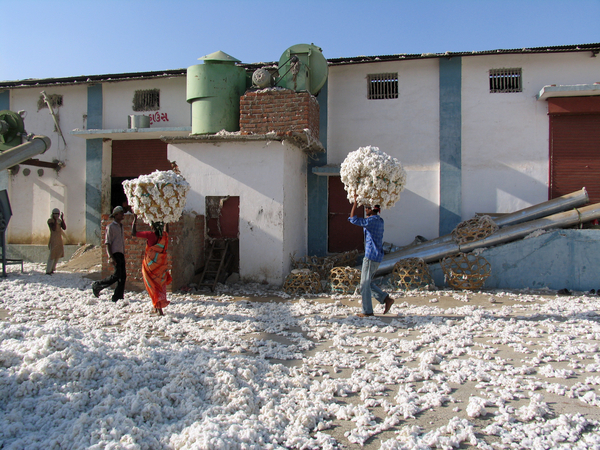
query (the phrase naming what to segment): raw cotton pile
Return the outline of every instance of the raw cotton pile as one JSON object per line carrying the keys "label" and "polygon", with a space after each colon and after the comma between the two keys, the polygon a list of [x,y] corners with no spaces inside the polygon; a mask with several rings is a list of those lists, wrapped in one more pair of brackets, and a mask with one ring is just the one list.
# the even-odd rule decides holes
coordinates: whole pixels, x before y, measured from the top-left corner
{"label": "raw cotton pile", "polygon": [[186,196],[190,186],[183,176],[173,171],[156,171],[148,175],[142,175],[136,179],[123,181],[123,185],[128,201],[134,211],[145,223],[160,222],[169,223],[179,220],[186,202]]}
{"label": "raw cotton pile", "polygon": [[406,173],[399,161],[383,152],[378,147],[368,146],[359,149],[348,154],[341,166],[341,179],[348,194],[349,201],[353,204],[355,192],[357,196],[357,204],[362,205],[380,205],[381,209],[391,208],[398,200],[406,182]]}

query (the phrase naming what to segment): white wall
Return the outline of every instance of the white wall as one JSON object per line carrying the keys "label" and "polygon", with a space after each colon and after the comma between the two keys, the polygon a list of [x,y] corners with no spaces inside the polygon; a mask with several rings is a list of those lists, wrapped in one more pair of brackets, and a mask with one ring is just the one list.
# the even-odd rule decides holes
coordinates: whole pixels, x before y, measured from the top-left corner
{"label": "white wall", "polygon": [[[431,239],[438,236],[439,206],[439,88],[438,61],[434,59],[330,67],[328,90],[328,164],[341,164],[348,153],[366,145],[372,145],[401,161],[408,175],[407,185],[399,201],[392,209],[382,211],[381,215],[385,221],[386,227],[384,240],[399,245],[409,244],[417,234]],[[387,100],[367,100],[367,74],[398,72],[399,80],[399,98]]]}
{"label": "white wall", "polygon": [[[590,58],[590,52],[575,53],[462,56],[461,118],[462,170],[462,220],[470,219],[476,213],[510,212],[530,206],[548,199],[549,144],[549,124],[546,101],[537,101],[536,96],[545,84],[592,84],[600,81],[600,58]],[[401,161],[408,173],[407,187],[395,207],[381,213],[386,222],[385,240],[398,245],[407,245],[418,234],[430,238],[438,237],[439,204],[439,59],[431,59],[347,65],[330,67],[328,91],[328,164],[341,164],[348,153],[362,146],[373,145]],[[367,100],[367,74],[399,72],[399,98],[392,100]],[[522,67],[523,93],[489,94],[489,69]]]}
{"label": "white wall", "polygon": [[281,284],[290,269],[290,254],[306,255],[306,219],[305,158],[301,151],[291,144],[276,141],[204,142],[168,144],[168,159],[177,161],[182,174],[191,185],[185,209],[205,215],[205,197],[210,196],[240,196],[239,244],[240,262],[240,275],[244,280],[257,281],[266,281],[273,284]]}
{"label": "white wall", "polygon": [[[153,119],[150,128],[180,127],[191,127],[191,106],[186,100],[186,76],[167,78],[160,78],[145,80],[122,81],[103,84],[103,100],[104,104],[103,119],[105,129],[126,129],[128,125],[128,116],[133,114],[151,116]],[[133,100],[136,90],[149,90],[152,89],[160,89],[160,111],[133,111]]]}
{"label": "white wall", "polygon": [[[553,84],[591,84],[599,80],[600,58],[590,58],[590,52],[580,53],[496,55],[462,58],[462,145],[463,219],[469,219],[477,212],[510,212],[548,200],[549,144],[549,119],[547,113],[547,102],[535,100],[543,86]],[[489,93],[489,69],[518,68],[522,68],[523,93]]]}
{"label": "white wall", "polygon": [[[65,166],[57,173],[54,169],[21,165],[18,173],[9,177],[9,196],[13,213],[7,232],[7,242],[13,244],[47,244],[49,236],[47,221],[53,208],[58,208],[64,212],[67,226],[65,244],[77,244],[85,241],[85,177],[86,145],[84,140],[70,135],[72,129],[83,126],[87,112],[87,86],[59,86],[55,87],[11,89],[10,106],[11,111],[26,110],[25,127],[27,132],[47,136],[51,139],[51,147],[44,153],[34,158],[48,162],[58,160],[64,162]],[[63,96],[63,106],[55,108],[66,145],[55,130],[54,121],[47,108],[38,110],[38,101],[43,89],[47,95],[57,94]],[[24,169],[30,169],[30,174],[25,176]],[[43,176],[38,174],[39,169],[43,169]]]}
{"label": "white wall", "polygon": [[284,180],[283,187],[284,193],[283,242],[282,255],[284,276],[288,275],[290,268],[288,261],[291,265],[291,255],[295,253],[295,259],[306,255],[307,249],[307,177],[306,170],[307,166],[306,155],[292,146],[285,146],[285,151],[286,161],[284,165]]}

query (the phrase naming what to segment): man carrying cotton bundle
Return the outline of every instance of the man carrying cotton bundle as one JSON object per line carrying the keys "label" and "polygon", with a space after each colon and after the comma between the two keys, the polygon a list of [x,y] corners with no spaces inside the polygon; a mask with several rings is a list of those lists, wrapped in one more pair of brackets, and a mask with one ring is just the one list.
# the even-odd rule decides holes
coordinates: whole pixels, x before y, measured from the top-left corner
{"label": "man carrying cotton bundle", "polygon": [[379,205],[372,206],[365,206],[366,218],[361,218],[356,216],[357,202],[357,195],[355,194],[354,201],[350,215],[349,220],[352,224],[363,227],[365,238],[365,254],[362,266],[360,288],[362,299],[362,308],[363,312],[358,314],[359,317],[364,317],[373,316],[372,295],[380,303],[384,305],[384,310],[383,315],[390,311],[394,301],[391,297],[371,281],[383,258],[383,245],[384,223],[383,219],[378,215],[380,211]]}
{"label": "man carrying cotton bundle", "polygon": [[[349,199],[353,204],[349,220],[353,225],[363,226],[365,238],[365,255],[362,268],[360,285],[363,311],[358,317],[373,316],[372,301],[370,297],[374,296],[379,303],[384,304],[384,314],[389,312],[394,300],[373,283],[372,279],[383,258],[383,244],[384,222],[379,213],[381,208],[391,208],[398,201],[406,183],[406,173],[399,161],[373,146],[366,146],[349,153],[341,165],[340,175]],[[356,211],[358,204],[365,205],[367,218],[356,217]]]}

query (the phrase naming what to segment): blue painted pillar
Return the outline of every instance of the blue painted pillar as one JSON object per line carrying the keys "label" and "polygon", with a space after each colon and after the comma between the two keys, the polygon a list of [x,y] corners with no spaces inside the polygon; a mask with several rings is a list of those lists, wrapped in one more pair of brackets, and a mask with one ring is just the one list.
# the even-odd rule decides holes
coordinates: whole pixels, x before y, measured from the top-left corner
{"label": "blue painted pillar", "polygon": [[440,236],[450,233],[461,220],[462,196],[461,131],[461,57],[452,57],[451,59],[445,58],[439,58],[439,134],[440,144],[439,148],[440,156],[440,199],[439,232]]}
{"label": "blue painted pillar", "polygon": [[[86,242],[87,244],[101,245],[101,220],[102,164],[102,139],[87,139],[86,144]],[[102,129],[103,125],[102,116],[103,105],[102,98],[102,84],[88,86],[87,129]]]}
{"label": "blue painted pillar", "polygon": [[10,108],[10,92],[9,90],[5,90],[0,92],[0,110],[9,110]]}
{"label": "blue painted pillar", "polygon": [[[327,202],[328,198],[328,176],[316,176],[312,171],[313,167],[325,165],[327,162],[327,152],[316,155],[315,159],[309,157],[307,164],[307,233],[308,237],[307,248],[308,255],[321,257],[327,255],[328,219],[328,206]],[[317,99],[319,103],[320,114],[319,133],[321,142],[327,150],[327,113],[328,83],[326,83],[318,95]]]}

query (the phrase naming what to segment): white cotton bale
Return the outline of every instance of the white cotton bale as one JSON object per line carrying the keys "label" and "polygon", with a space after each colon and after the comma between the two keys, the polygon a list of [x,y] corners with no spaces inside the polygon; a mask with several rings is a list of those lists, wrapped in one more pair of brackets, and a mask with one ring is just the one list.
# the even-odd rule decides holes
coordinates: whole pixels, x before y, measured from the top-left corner
{"label": "white cotton bale", "polygon": [[146,223],[159,222],[170,223],[178,221],[186,204],[186,197],[190,186],[183,176],[171,170],[169,171],[156,171],[148,175],[144,175],[132,180],[127,180],[122,183],[129,203],[135,213]]}
{"label": "white cotton bale", "polygon": [[397,159],[388,155],[377,147],[367,146],[359,149],[348,154],[341,166],[340,176],[348,196],[348,200],[352,203],[356,193],[358,205],[380,205],[381,209],[391,208],[398,200],[406,184],[406,173],[401,164]]}

